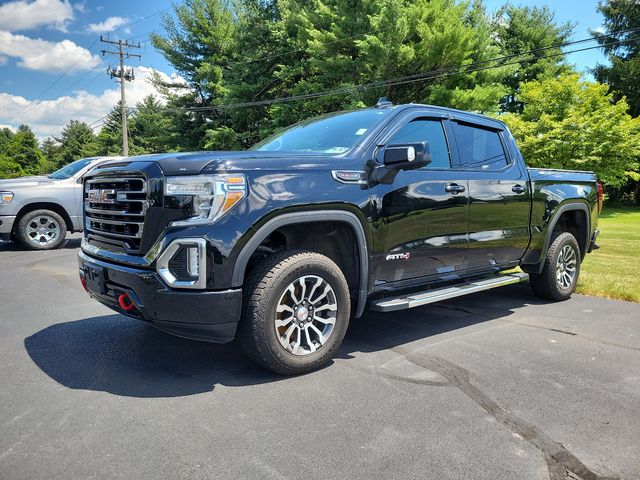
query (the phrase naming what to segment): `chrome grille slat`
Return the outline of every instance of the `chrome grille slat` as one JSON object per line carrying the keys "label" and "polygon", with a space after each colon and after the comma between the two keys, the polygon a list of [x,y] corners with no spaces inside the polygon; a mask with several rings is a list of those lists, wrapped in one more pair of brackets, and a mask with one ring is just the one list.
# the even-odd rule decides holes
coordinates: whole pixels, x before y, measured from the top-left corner
{"label": "chrome grille slat", "polygon": [[146,205],[142,212],[130,212],[127,210],[116,210],[97,208],[85,207],[85,212],[89,213],[109,215],[135,216],[144,216],[146,212]]}
{"label": "chrome grille slat", "polygon": [[143,202],[141,203],[145,203],[148,201],[145,199],[127,199],[122,201],[138,203]]}
{"label": "chrome grille slat", "polygon": [[134,238],[138,239],[141,238],[141,233],[138,233],[134,235],[128,235],[111,232],[100,229],[98,229],[94,227],[87,227],[87,230],[98,234],[101,236],[111,237],[118,238],[125,238],[127,239]]}
{"label": "chrome grille slat", "polygon": [[145,222],[124,221],[99,218],[91,218],[92,223],[97,223],[113,225],[123,225],[121,224],[125,223],[128,225],[137,225],[138,227],[142,227],[144,223]]}
{"label": "chrome grille slat", "polygon": [[126,176],[122,177],[100,176],[87,179],[84,186],[84,202],[85,228],[96,240],[117,241],[125,244],[127,248],[134,251],[140,249],[144,226],[144,221],[148,206],[148,188],[146,179],[141,176]]}
{"label": "chrome grille slat", "polygon": [[113,178],[104,177],[91,179],[86,180],[85,185],[85,192],[91,189],[91,185],[98,184],[120,183],[124,183],[126,184],[133,181],[142,182],[142,189],[138,190],[125,190],[131,193],[146,193],[146,184],[145,179],[138,177],[133,177]]}

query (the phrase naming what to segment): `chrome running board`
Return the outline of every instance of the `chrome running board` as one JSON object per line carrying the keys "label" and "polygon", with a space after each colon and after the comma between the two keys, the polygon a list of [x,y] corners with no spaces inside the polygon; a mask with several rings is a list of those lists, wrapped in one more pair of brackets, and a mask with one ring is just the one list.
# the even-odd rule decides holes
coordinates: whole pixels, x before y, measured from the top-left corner
{"label": "chrome running board", "polygon": [[525,273],[511,273],[481,279],[467,283],[430,290],[426,292],[376,300],[371,303],[369,308],[376,311],[387,312],[412,308],[465,295],[483,291],[503,286],[520,283],[528,280],[529,276]]}

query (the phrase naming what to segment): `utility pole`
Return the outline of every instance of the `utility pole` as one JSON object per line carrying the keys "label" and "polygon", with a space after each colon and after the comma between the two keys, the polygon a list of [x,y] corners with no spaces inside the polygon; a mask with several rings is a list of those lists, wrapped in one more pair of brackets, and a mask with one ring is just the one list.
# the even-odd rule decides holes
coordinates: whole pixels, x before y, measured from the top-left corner
{"label": "utility pole", "polygon": [[128,156],[128,138],[127,115],[125,96],[125,81],[131,81],[135,79],[133,68],[125,69],[124,60],[134,57],[141,59],[141,55],[129,53],[128,49],[133,48],[140,48],[140,43],[136,44],[132,44],[125,40],[112,41],[107,39],[103,39],[101,34],[100,41],[104,43],[112,44],[117,46],[117,51],[105,50],[101,50],[103,56],[110,54],[119,58],[119,69],[108,67],[107,72],[111,78],[119,78],[121,94],[122,135],[123,142],[122,147],[123,156]]}

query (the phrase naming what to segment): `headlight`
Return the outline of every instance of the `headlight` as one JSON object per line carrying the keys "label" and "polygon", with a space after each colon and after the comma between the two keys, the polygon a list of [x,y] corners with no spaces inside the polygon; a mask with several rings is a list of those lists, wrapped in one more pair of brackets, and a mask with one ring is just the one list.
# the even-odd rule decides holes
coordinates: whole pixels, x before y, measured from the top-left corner
{"label": "headlight", "polygon": [[0,192],[0,205],[4,205],[8,204],[13,200],[14,196],[15,195],[11,192]]}
{"label": "headlight", "polygon": [[209,176],[183,176],[167,177],[165,185],[165,195],[171,196],[176,195],[188,195],[193,197],[194,216],[188,219],[171,222],[175,226],[182,226],[215,222],[225,214],[246,196],[247,189],[245,175],[237,174],[225,174]]}

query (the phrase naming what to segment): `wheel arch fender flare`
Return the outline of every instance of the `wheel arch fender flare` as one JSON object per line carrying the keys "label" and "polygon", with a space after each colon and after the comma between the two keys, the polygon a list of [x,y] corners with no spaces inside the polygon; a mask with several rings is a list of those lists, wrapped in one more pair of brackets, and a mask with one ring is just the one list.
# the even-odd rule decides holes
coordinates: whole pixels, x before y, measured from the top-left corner
{"label": "wheel arch fender flare", "polygon": [[[553,216],[550,221],[545,236],[542,250],[543,254],[539,267],[540,271],[544,266],[546,253],[548,250],[551,242],[551,238],[556,225],[563,213],[570,211],[576,211],[576,210],[584,212],[587,225],[586,226],[586,237],[584,240],[584,245],[588,248],[591,232],[591,224],[590,211],[587,205],[581,202],[569,202],[571,203],[566,203],[558,207],[553,214]],[[580,242],[580,239],[575,239],[579,242]]]}
{"label": "wheel arch fender flare", "polygon": [[234,265],[232,277],[232,287],[238,287],[242,286],[247,265],[252,255],[258,247],[271,233],[284,226],[293,224],[330,221],[346,223],[352,228],[358,244],[359,270],[358,298],[356,308],[356,318],[361,316],[366,306],[369,275],[369,265],[367,237],[362,223],[355,214],[344,210],[318,210],[314,211],[285,213],[272,218],[258,229],[242,248],[238,255]]}

